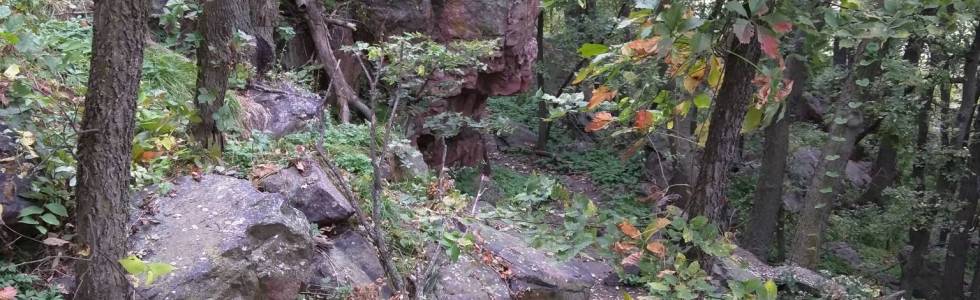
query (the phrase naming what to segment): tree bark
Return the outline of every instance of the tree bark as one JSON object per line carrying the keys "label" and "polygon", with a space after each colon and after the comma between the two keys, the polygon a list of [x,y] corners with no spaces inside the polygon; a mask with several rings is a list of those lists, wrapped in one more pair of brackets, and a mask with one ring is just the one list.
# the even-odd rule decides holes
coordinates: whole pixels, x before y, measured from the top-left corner
{"label": "tree bark", "polygon": [[[783,205],[782,201],[786,161],[788,154],[790,125],[795,122],[799,107],[803,100],[803,92],[808,82],[808,69],[805,61],[792,54],[787,60],[786,75],[794,82],[793,89],[787,98],[783,108],[785,116],[767,127],[765,133],[763,160],[757,185],[756,192],[742,245],[748,250],[761,259],[766,259],[769,255],[778,226],[780,211]],[[793,52],[802,55],[805,50],[805,33],[797,29],[793,34]]]}
{"label": "tree bark", "polygon": [[330,42],[330,35],[325,18],[325,11],[321,1],[305,0],[297,0],[297,4],[305,10],[307,23],[310,28],[312,37],[317,50],[317,57],[322,66],[329,76],[338,101],[340,122],[347,124],[350,120],[350,113],[348,103],[359,101],[358,96],[346,80],[343,72],[333,51],[333,48]]}
{"label": "tree bark", "polygon": [[[546,150],[550,134],[550,122],[545,121],[549,116],[548,103],[543,99],[539,99],[537,110],[537,114],[540,119],[538,123],[537,139],[535,147],[540,150]],[[536,73],[537,84],[540,91],[545,91],[545,84],[543,71],[541,66],[544,62],[544,21],[545,13],[543,9],[538,14],[536,39],[538,47],[537,62],[539,66]]]}
{"label": "tree bark", "polygon": [[[866,191],[860,196],[857,203],[862,204],[875,203],[882,207],[881,198],[882,192],[888,187],[894,183],[899,174],[898,165],[898,145],[899,139],[894,132],[883,132],[883,130],[879,130],[880,138],[881,142],[878,155],[872,172],[873,176]],[[923,40],[918,38],[908,40],[903,59],[916,67],[919,63],[922,54]],[[910,94],[915,91],[915,87],[907,87],[904,94]],[[881,126],[887,131],[890,126]]]}
{"label": "tree bark", "polygon": [[[837,109],[831,121],[829,138],[821,152],[824,157],[821,158],[809,183],[802,210],[799,216],[789,259],[807,268],[815,268],[819,260],[823,235],[833,202],[842,186],[840,177],[844,172],[848,160],[855,146],[855,142],[863,128],[864,116],[860,107],[852,108],[849,104],[861,98],[855,81],[860,78],[875,78],[880,69],[880,60],[874,63],[855,69],[853,64],[849,65],[848,75],[844,80],[844,85],[836,101]],[[857,62],[864,56],[863,51],[868,43],[865,39],[855,49],[854,57]]]}
{"label": "tree bark", "polygon": [[76,192],[78,241],[92,251],[87,260],[78,260],[75,266],[78,282],[76,299],[127,299],[132,293],[125,272],[117,261],[126,255],[131,151],[134,134],[136,102],[141,76],[144,49],[150,5],[149,0],[104,0],[95,2],[93,43],[88,85],[78,143],[78,179]]}
{"label": "tree bark", "polygon": [[[976,224],[975,220],[978,196],[978,176],[974,173],[961,178],[957,200],[960,209],[955,213],[955,218],[947,244],[947,252],[944,264],[944,270],[941,293],[942,299],[962,299],[964,288],[963,284],[969,246],[969,236]],[[953,147],[959,147],[969,139],[971,124],[974,131],[980,131],[980,122],[972,123],[976,102],[978,61],[980,63],[980,26],[978,24],[970,50],[965,57],[964,76],[960,110],[957,116],[957,127],[959,131],[955,133]],[[970,151],[969,168],[974,172],[980,171],[980,141],[974,139],[969,146]]]}
{"label": "tree bark", "polygon": [[[927,224],[914,224],[909,230],[909,245],[913,247],[903,267],[901,282],[902,288],[912,294],[920,288],[915,285],[916,279],[922,271],[930,243],[931,226]],[[929,139],[930,119],[930,113],[932,108],[935,89],[935,84],[921,93],[921,106],[916,117],[917,126],[916,153],[926,154]],[[918,161],[914,164],[911,176],[915,182],[916,191],[923,193],[927,190],[927,180],[926,165],[924,161]],[[944,60],[941,53],[930,53],[930,65],[936,66]],[[930,212],[927,218],[932,217]],[[929,201],[934,203],[934,199]]]}
{"label": "tree bark", "polygon": [[255,68],[258,76],[262,77],[274,66],[276,59],[276,45],[274,37],[274,31],[277,24],[279,13],[278,0],[248,0],[250,17],[252,24],[252,34],[255,38],[256,48],[255,54],[250,59],[252,64]]}
{"label": "tree bark", "polygon": [[224,104],[228,86],[228,79],[233,69],[235,62],[235,52],[233,48],[233,38],[236,31],[235,22],[241,21],[236,16],[246,10],[244,0],[210,0],[203,3],[201,19],[198,26],[202,36],[202,45],[197,49],[198,71],[194,101],[201,121],[193,125],[192,132],[202,147],[212,152],[221,152],[224,148],[224,136],[219,128],[215,117],[219,110]]}
{"label": "tree bark", "polygon": [[732,40],[731,53],[726,57],[723,82],[715,101],[715,105],[711,114],[709,132],[694,190],[688,210],[693,215],[704,215],[717,224],[727,227],[725,194],[729,178],[730,168],[736,154],[736,148],[742,124],[753,94],[753,79],[756,71],[754,66],[761,54],[758,43],[753,39],[751,43],[743,44],[736,40]]}

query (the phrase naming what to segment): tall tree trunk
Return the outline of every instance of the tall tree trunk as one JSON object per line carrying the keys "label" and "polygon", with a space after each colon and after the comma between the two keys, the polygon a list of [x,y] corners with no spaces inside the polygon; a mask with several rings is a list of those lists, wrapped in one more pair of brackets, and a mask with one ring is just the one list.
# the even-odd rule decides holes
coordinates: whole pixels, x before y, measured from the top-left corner
{"label": "tall tree trunk", "polygon": [[224,136],[219,128],[215,117],[219,110],[224,104],[228,86],[228,79],[235,63],[235,53],[233,47],[233,37],[236,32],[235,22],[239,22],[237,15],[244,11],[245,3],[241,0],[211,0],[203,2],[203,12],[198,26],[203,39],[202,44],[197,50],[198,70],[194,102],[198,110],[200,121],[194,125],[192,131],[195,137],[202,146],[210,151],[220,153],[224,148]]}
{"label": "tall tree trunk", "polygon": [[[802,210],[799,216],[789,259],[807,268],[814,268],[819,260],[824,230],[834,201],[842,186],[840,177],[844,172],[848,160],[855,146],[855,142],[863,129],[864,115],[860,107],[852,108],[850,104],[860,98],[859,91],[855,81],[861,78],[875,78],[880,69],[880,61],[855,69],[854,64],[847,66],[850,70],[844,81],[844,85],[836,102],[836,112],[830,120],[831,124],[829,139],[823,147],[821,158],[809,183]],[[868,41],[864,40],[854,48],[854,60],[859,61],[864,57],[863,53]]]}
{"label": "tall tree trunk", "polygon": [[330,42],[330,34],[325,17],[325,11],[321,1],[309,0],[297,0],[297,4],[305,10],[307,23],[311,30],[312,37],[317,50],[317,57],[322,66],[329,76],[338,101],[340,122],[345,123],[349,123],[350,119],[349,103],[360,102],[356,93],[346,80],[343,72],[333,51],[333,48]]}
{"label": "tall tree trunk", "polygon": [[[912,248],[903,268],[901,282],[902,288],[912,294],[922,288],[915,285],[916,280],[921,274],[930,243],[931,225],[927,224],[913,224],[909,231],[909,244]],[[934,103],[935,84],[921,92],[920,107],[916,117],[917,128],[916,147],[916,153],[922,155],[926,154],[929,139],[930,119],[930,113]],[[926,161],[918,161],[914,164],[911,176],[915,183],[916,191],[922,194],[927,190]],[[945,56],[937,51],[930,51],[930,65],[937,66],[945,60]],[[935,199],[931,199],[930,203],[935,203]],[[931,213],[925,217],[932,218]],[[926,297],[935,297],[935,295],[929,295]]]}
{"label": "tall tree trunk", "polygon": [[[534,148],[541,150],[546,149],[550,134],[550,123],[544,120],[549,117],[548,103],[542,98],[538,101],[537,113],[540,120],[538,121],[537,140]],[[543,71],[544,57],[544,22],[545,12],[543,9],[538,14],[536,39],[538,48],[537,59],[538,67],[536,77],[539,91],[545,91],[545,84]]]}
{"label": "tall tree trunk", "polygon": [[711,114],[709,132],[693,194],[688,210],[692,215],[704,215],[717,224],[727,226],[725,209],[726,205],[725,195],[730,173],[730,168],[736,154],[736,148],[742,124],[753,94],[752,80],[756,72],[754,64],[758,61],[761,53],[757,42],[753,39],[751,43],[743,44],[736,40],[732,40],[731,53],[726,57],[723,83],[716,97],[714,108]]}
{"label": "tall tree trunk", "polygon": [[[947,245],[947,253],[945,258],[942,290],[941,295],[943,299],[961,299],[963,295],[963,283],[969,245],[968,240],[975,222],[978,194],[978,175],[974,173],[965,176],[960,180],[959,193],[957,199],[959,208],[955,215]],[[980,59],[980,24],[978,24],[970,50],[965,57],[964,76],[960,110],[957,116],[957,126],[959,130],[955,135],[953,147],[958,147],[969,140],[971,124],[974,131],[980,131],[980,121],[972,123],[977,93],[977,72]],[[969,167],[972,172],[980,171],[980,141],[974,139],[969,146],[970,152]]]}
{"label": "tall tree trunk", "polygon": [[[882,192],[888,187],[893,184],[899,174],[898,165],[898,146],[899,139],[894,132],[888,132],[892,126],[880,126],[886,130],[879,130],[881,143],[879,148],[879,152],[872,172],[873,176],[866,191],[858,199],[857,203],[862,204],[875,203],[882,207],[881,198]],[[913,38],[908,41],[902,58],[914,66],[918,66],[922,52],[924,41],[919,38]],[[906,95],[915,92],[915,87],[908,87],[905,91]]]}
{"label": "tall tree trunk", "polygon": [[126,255],[131,151],[134,134],[136,102],[141,74],[150,4],[149,0],[104,0],[95,2],[93,43],[87,94],[84,103],[85,108],[78,140],[78,179],[76,192],[78,241],[92,251],[87,260],[80,260],[75,264],[78,281],[77,299],[128,299],[132,294],[125,272],[117,261]]}
{"label": "tall tree trunk", "polygon": [[267,73],[274,65],[276,60],[276,46],[274,36],[274,31],[278,21],[279,9],[277,0],[248,0],[250,17],[252,24],[252,34],[255,38],[256,48],[255,53],[250,59],[252,64],[256,69],[258,76],[261,77]]}
{"label": "tall tree trunk", "polygon": [[[773,245],[773,239],[778,228],[778,223],[782,202],[786,161],[788,154],[790,125],[795,122],[799,107],[803,100],[803,92],[808,82],[808,69],[805,61],[795,55],[790,55],[787,61],[786,73],[789,79],[794,82],[793,89],[787,98],[783,108],[785,116],[767,127],[765,131],[765,135],[763,159],[755,195],[742,246],[761,259],[767,258]],[[805,33],[797,29],[793,34],[792,40],[794,53],[801,54],[805,51]]]}

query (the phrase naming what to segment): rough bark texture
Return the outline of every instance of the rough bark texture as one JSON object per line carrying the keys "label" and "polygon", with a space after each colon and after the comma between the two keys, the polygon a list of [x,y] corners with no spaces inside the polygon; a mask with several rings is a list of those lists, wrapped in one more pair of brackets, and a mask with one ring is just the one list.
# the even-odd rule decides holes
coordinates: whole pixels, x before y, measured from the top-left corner
{"label": "rough bark texture", "polygon": [[[941,295],[942,299],[962,299],[964,288],[963,283],[967,258],[967,252],[970,248],[969,237],[976,223],[975,218],[979,193],[976,173],[964,176],[960,181],[958,197],[959,208],[956,214],[947,245],[947,252],[944,265],[943,284]],[[955,135],[953,147],[958,147],[969,140],[971,124],[974,131],[980,131],[980,122],[972,123],[976,99],[978,62],[980,62],[980,26],[978,24],[971,47],[965,58],[964,75],[960,110],[957,116],[957,126],[959,130]],[[974,172],[980,170],[980,141],[974,139],[969,146],[970,152],[969,169]]]}
{"label": "rough bark texture", "polygon": [[[880,61],[864,67],[849,71],[837,100],[837,110],[831,121],[831,128],[829,138],[821,152],[824,157],[820,160],[808,187],[802,210],[798,220],[790,255],[790,260],[807,268],[814,268],[819,261],[824,230],[834,201],[842,187],[841,175],[844,174],[848,159],[851,155],[858,137],[863,128],[864,116],[860,108],[851,108],[848,103],[860,100],[859,90],[855,82],[858,78],[873,78],[876,70],[880,68]],[[854,49],[858,52],[854,56],[861,59],[867,42],[863,41]]]}
{"label": "rough bark texture", "polygon": [[312,36],[317,52],[317,59],[330,77],[333,90],[337,96],[337,102],[339,109],[339,117],[342,123],[348,123],[350,119],[349,103],[359,101],[357,95],[348,82],[333,50],[330,39],[331,35],[325,19],[325,12],[322,2],[318,1],[304,0],[298,0],[297,2],[301,7],[305,9],[307,24],[311,31]]}
{"label": "rough bark texture", "polygon": [[250,58],[251,62],[259,76],[262,76],[272,68],[276,59],[276,45],[274,37],[274,32],[278,21],[279,1],[275,0],[248,0],[249,8],[249,16],[252,23],[252,35],[254,36],[256,45],[255,54]]}
{"label": "rough bark texture", "polygon": [[[550,134],[550,127],[551,123],[544,120],[549,116],[548,103],[541,98],[538,103],[537,114],[540,119],[538,122],[537,139],[535,147],[540,150],[544,150],[546,149]],[[544,42],[544,10],[538,13],[536,41],[539,46],[537,55],[539,60],[544,60]],[[543,91],[545,86],[544,71],[539,68],[536,76],[538,88]]]}
{"label": "rough bark texture", "polygon": [[76,265],[76,273],[79,283],[75,299],[127,299],[132,292],[124,271],[116,261],[126,255],[126,244],[130,171],[131,144],[134,134],[134,119],[138,89],[141,77],[143,54],[150,4],[149,0],[105,0],[94,3],[94,28],[91,65],[83,118],[78,143],[78,178],[76,194],[76,208],[78,240],[92,251],[89,260],[79,260]]}
{"label": "rough bark texture", "polygon": [[[763,260],[769,256],[775,234],[778,229],[780,210],[783,205],[783,192],[786,162],[789,149],[789,133],[790,125],[795,121],[799,105],[803,100],[803,91],[808,81],[808,69],[805,62],[796,56],[790,56],[787,60],[787,68],[786,73],[789,79],[794,81],[793,89],[787,98],[783,108],[785,116],[766,128],[765,135],[763,159],[760,171],[760,179],[757,184],[756,193],[742,246]],[[800,53],[804,52],[805,34],[798,30],[793,33],[794,53]]]}
{"label": "rough bark texture", "polygon": [[704,215],[718,224],[727,224],[725,209],[727,202],[724,195],[729,179],[730,167],[736,156],[736,149],[742,124],[752,98],[753,88],[752,80],[755,74],[754,64],[760,57],[759,45],[754,41],[745,45],[734,39],[730,54],[726,57],[723,83],[716,98],[710,121],[711,124],[694,191],[688,210],[692,215]]}
{"label": "rough bark texture", "polygon": [[198,72],[194,102],[198,110],[200,122],[193,125],[192,133],[203,147],[212,151],[224,149],[224,137],[217,124],[215,116],[224,103],[228,85],[228,78],[233,68],[235,52],[232,46],[233,38],[236,28],[234,23],[237,15],[246,10],[244,0],[210,0],[203,3],[202,14],[198,25],[203,39],[202,44],[197,50],[198,66]]}

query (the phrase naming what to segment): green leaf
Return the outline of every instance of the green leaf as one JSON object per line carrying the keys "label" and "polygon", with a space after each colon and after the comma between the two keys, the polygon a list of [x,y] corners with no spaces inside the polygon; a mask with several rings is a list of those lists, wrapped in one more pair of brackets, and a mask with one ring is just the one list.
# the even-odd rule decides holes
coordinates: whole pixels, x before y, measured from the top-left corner
{"label": "green leaf", "polygon": [[164,276],[168,274],[174,270],[174,267],[172,265],[165,263],[146,263],[147,269],[146,285],[153,284],[156,278]]}
{"label": "green leaf", "polygon": [[19,217],[23,217],[27,216],[40,214],[44,212],[44,209],[40,207],[36,206],[30,206],[28,207],[23,209],[20,213]]}
{"label": "green leaf", "polygon": [[57,226],[61,225],[60,221],[58,219],[55,215],[48,213],[46,213],[40,216],[41,221],[42,220],[46,223]]}
{"label": "green leaf", "polygon": [[40,234],[44,235],[45,234],[48,232],[48,229],[45,227],[41,225],[35,225],[36,230],[38,230]]}
{"label": "green leaf", "polygon": [[855,82],[858,86],[865,87],[869,86],[870,84],[870,83],[869,79],[865,78],[861,78],[863,79],[856,80]]}
{"label": "green leaf", "polygon": [[767,300],[775,300],[777,299],[777,295],[778,289],[776,284],[773,280],[769,279],[764,285],[764,289],[765,291],[764,295],[762,299]]}
{"label": "green leaf", "polygon": [[663,283],[655,281],[654,281],[646,283],[651,290],[662,291],[669,291],[670,287]]}
{"label": "green leaf", "polygon": [[705,109],[709,107],[710,107],[711,100],[709,96],[705,93],[701,93],[695,97],[693,101],[696,107],[700,109]]}
{"label": "green leaf", "polygon": [[834,119],[834,123],[838,125],[842,125],[847,123],[848,122],[847,118],[839,117],[838,117]]}
{"label": "green leaf", "polygon": [[19,223],[33,225],[37,225],[40,223],[32,217],[28,216],[23,216],[19,218]]}
{"label": "green leaf", "polygon": [[825,160],[830,161],[834,161],[840,158],[840,156],[838,155],[827,155],[825,158]]}
{"label": "green leaf", "polygon": [[65,217],[69,216],[66,208],[61,204],[52,202],[52,203],[45,204],[45,208],[46,208],[51,212],[59,216]]}
{"label": "green leaf", "polygon": [[737,13],[738,14],[743,17],[748,17],[748,14],[743,5],[741,1],[730,1],[732,2],[727,2],[725,6],[729,10]]}
{"label": "green leaf", "polygon": [[827,187],[819,190],[820,193],[828,194],[833,192],[833,188],[829,187]]}
{"label": "green leaf", "polygon": [[835,178],[839,178],[839,173],[831,171],[828,171],[824,174],[828,177]]}
{"label": "green leaf", "polygon": [[140,259],[133,255],[127,257],[119,260],[118,261],[127,272],[132,275],[139,275],[143,273],[148,271],[148,267],[146,263]]}
{"label": "green leaf", "polygon": [[760,126],[763,116],[763,111],[753,106],[748,111],[743,122],[741,132],[746,133],[750,132],[756,129]]}
{"label": "green leaf", "polygon": [[581,46],[578,50],[579,54],[584,58],[591,58],[601,54],[607,53],[609,49],[608,46],[601,44],[586,43]]}

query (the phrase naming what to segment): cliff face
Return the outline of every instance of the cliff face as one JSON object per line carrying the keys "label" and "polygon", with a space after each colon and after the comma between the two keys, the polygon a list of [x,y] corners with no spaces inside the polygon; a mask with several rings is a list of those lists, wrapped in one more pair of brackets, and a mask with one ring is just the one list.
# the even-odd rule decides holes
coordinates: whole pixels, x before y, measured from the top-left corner
{"label": "cliff face", "polygon": [[[362,24],[375,24],[360,29],[359,37],[372,39],[379,36],[408,32],[423,32],[442,42],[458,40],[484,40],[501,39],[501,47],[497,55],[486,60],[488,67],[485,71],[469,73],[464,79],[462,88],[441,100],[433,102],[425,112],[417,116],[415,133],[411,138],[423,153],[427,163],[433,166],[441,165],[443,147],[436,137],[420,127],[425,118],[445,112],[458,112],[477,120],[486,116],[486,99],[491,96],[512,95],[527,90],[533,81],[533,69],[538,47],[535,39],[539,0],[428,0],[410,1],[388,0],[363,0],[360,13],[354,14]],[[484,146],[480,133],[472,129],[465,129],[457,136],[447,140],[446,165],[475,165],[483,158]],[[440,80],[451,80],[448,78],[436,78]]]}

